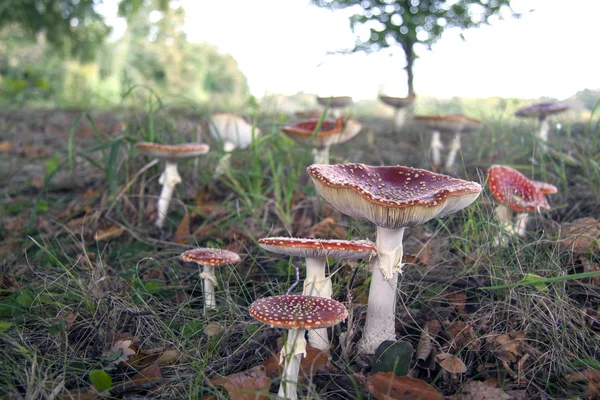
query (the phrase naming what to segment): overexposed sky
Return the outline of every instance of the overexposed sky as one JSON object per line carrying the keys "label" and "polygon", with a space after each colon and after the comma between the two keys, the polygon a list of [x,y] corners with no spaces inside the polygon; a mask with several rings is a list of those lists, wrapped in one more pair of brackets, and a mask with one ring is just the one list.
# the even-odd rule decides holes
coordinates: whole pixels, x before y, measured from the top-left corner
{"label": "overexposed sky", "polygon": [[[186,11],[186,31],[190,41],[206,41],[217,45],[220,50],[233,55],[246,75],[253,94],[261,96],[267,93],[293,94],[299,91],[312,92],[322,95],[350,95],[356,98],[376,98],[380,87],[391,95],[406,96],[404,58],[401,51],[372,54],[327,55],[328,51],[352,47],[356,36],[349,29],[350,10],[331,11],[311,6],[307,0],[230,0],[226,1],[182,0]],[[485,97],[494,96],[532,98],[543,96],[565,98],[584,88],[600,88],[600,53],[598,49],[600,0],[512,0],[518,10],[536,10],[518,19],[497,20],[493,25],[464,31],[467,41],[460,39],[458,30],[446,32],[431,52],[420,48],[415,68],[415,92],[419,94],[441,97]]]}

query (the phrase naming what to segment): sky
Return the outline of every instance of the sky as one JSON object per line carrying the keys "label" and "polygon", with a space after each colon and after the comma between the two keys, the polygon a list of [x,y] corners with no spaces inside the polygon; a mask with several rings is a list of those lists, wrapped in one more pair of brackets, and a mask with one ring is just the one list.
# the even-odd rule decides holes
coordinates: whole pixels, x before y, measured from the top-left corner
{"label": "sky", "polygon": [[[271,93],[292,94],[302,91],[323,96],[352,96],[355,100],[376,98],[378,93],[401,97],[407,94],[404,54],[398,47],[381,53],[344,55],[327,53],[352,47],[357,34],[351,32],[348,19],[351,10],[330,11],[310,5],[308,0],[181,0],[186,12],[185,31],[191,42],[211,42],[223,53],[231,53],[246,76],[252,93],[258,97]],[[463,31],[466,41],[461,40],[459,30],[447,30],[430,52],[420,47],[414,69],[415,93],[443,98],[454,97],[490,97],[494,96],[528,98],[551,97],[562,100],[585,88],[600,89],[600,51],[594,49],[598,44],[599,30],[600,0],[513,0],[514,9],[527,12],[522,18],[493,21],[492,25]]]}

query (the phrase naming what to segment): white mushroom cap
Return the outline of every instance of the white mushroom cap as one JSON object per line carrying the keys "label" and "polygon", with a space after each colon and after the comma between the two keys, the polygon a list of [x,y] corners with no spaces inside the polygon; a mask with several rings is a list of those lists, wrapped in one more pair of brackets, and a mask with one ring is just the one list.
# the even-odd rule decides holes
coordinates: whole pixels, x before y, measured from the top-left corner
{"label": "white mushroom cap", "polygon": [[309,258],[355,259],[370,258],[376,255],[377,250],[374,244],[369,241],[331,240],[307,238],[271,237],[258,240],[259,245],[266,250],[279,254]]}
{"label": "white mushroom cap", "polygon": [[331,108],[343,108],[348,106],[352,104],[352,97],[348,96],[339,96],[321,97],[317,96],[316,100],[320,105],[324,106],[328,106]]}
{"label": "white mushroom cap", "polygon": [[406,97],[396,97],[380,95],[378,97],[380,101],[387,105],[392,107],[397,110],[405,108],[413,104],[415,100],[416,96],[414,95]]}
{"label": "white mushroom cap", "polygon": [[480,184],[463,180],[421,169],[402,166],[389,166],[377,167],[360,164],[341,164],[335,165],[313,164],[307,170],[320,194],[337,209],[343,213],[356,218],[369,220],[378,226],[391,229],[422,224],[433,218],[442,217],[460,210],[471,204],[479,195],[482,189]]}
{"label": "white mushroom cap", "polygon": [[414,121],[430,129],[446,133],[469,133],[481,128],[482,122],[476,119],[468,117],[462,114],[450,114],[446,115],[414,115]]}
{"label": "white mushroom cap", "polygon": [[[210,116],[209,127],[209,132],[212,138],[219,140],[225,143],[232,143],[236,148],[243,149],[247,148],[252,143],[253,137],[253,125],[240,116],[229,113],[215,113]],[[254,136],[258,136],[261,130],[255,127],[254,130]]]}
{"label": "white mushroom cap", "polygon": [[170,160],[193,158],[207,153],[210,148],[207,144],[193,143],[174,145],[169,145],[147,142],[138,142],[136,145],[137,149],[142,153],[152,157]]}

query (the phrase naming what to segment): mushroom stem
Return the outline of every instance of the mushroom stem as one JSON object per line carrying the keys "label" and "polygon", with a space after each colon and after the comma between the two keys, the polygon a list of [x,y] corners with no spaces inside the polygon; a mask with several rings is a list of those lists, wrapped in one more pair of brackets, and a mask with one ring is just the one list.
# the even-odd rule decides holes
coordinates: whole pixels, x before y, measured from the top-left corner
{"label": "mushroom stem", "polygon": [[450,146],[450,151],[447,157],[446,163],[445,165],[445,169],[447,172],[451,171],[453,167],[455,162],[456,156],[461,147],[461,135],[460,133],[456,133]]}
{"label": "mushroom stem", "polygon": [[430,151],[432,160],[432,164],[435,170],[441,165],[441,161],[440,150],[444,148],[440,138],[440,132],[436,130],[437,131],[433,131],[432,136],[430,147]]}
{"label": "mushroom stem", "polygon": [[514,230],[515,234],[519,236],[524,237],[526,232],[527,221],[529,217],[529,214],[525,213],[518,213],[516,217],[516,220],[514,224]]}
{"label": "mushroom stem", "polygon": [[390,229],[377,226],[377,235],[376,244],[378,255],[373,265],[372,275],[368,301],[367,316],[362,338],[359,343],[359,347],[364,354],[374,354],[377,348],[384,340],[396,340],[395,323],[395,316],[396,294],[398,279],[398,274],[401,270],[401,262],[403,254],[403,238],[404,228]]}
{"label": "mushroom stem", "polygon": [[549,121],[546,117],[545,115],[541,115],[538,120],[539,124],[538,129],[536,133],[536,137],[542,142],[545,143],[548,141],[549,133]]}
{"label": "mushroom stem", "polygon": [[204,265],[203,271],[200,275],[203,280],[204,287],[205,309],[215,309],[216,307],[215,291],[214,289],[216,285],[216,279],[214,273],[214,267],[208,265]]}
{"label": "mushroom stem", "polygon": [[313,160],[314,164],[329,164],[329,146],[326,146],[321,149],[313,148],[312,150],[313,156]]}
{"label": "mushroom stem", "polygon": [[512,221],[512,211],[502,203],[495,208],[494,212],[499,224],[501,231],[498,236],[494,237],[493,243],[494,247],[507,247],[509,237],[515,234],[515,227]]}
{"label": "mushroom stem", "polygon": [[224,144],[224,150],[225,154],[221,157],[215,169],[214,179],[215,179],[222,175],[231,168],[231,154],[235,148],[235,144],[231,142],[227,141]]}
{"label": "mushroom stem", "polygon": [[155,224],[158,228],[162,228],[167,215],[169,206],[175,186],[182,181],[182,179],[178,172],[177,162],[167,160],[165,164],[165,169],[159,178],[159,182],[162,186],[161,192],[159,198],[157,208],[157,219]]}
{"label": "mushroom stem", "polygon": [[278,393],[279,398],[294,400],[298,399],[297,390],[297,384],[301,361],[301,357],[306,356],[306,341],[304,338],[305,329],[289,329],[287,335],[286,342],[281,350],[280,363],[284,361],[284,366],[282,374],[281,381]]}
{"label": "mushroom stem", "polygon": [[394,117],[394,123],[395,133],[399,133],[401,129],[404,125],[406,121],[407,108],[398,108],[395,110]]}
{"label": "mushroom stem", "polygon": [[[321,258],[306,258],[306,276],[303,293],[305,295],[316,296],[326,298],[332,298],[333,289],[331,279],[325,275],[326,260]],[[313,329],[308,331],[308,341],[311,346],[323,350],[329,348],[329,341],[327,328],[320,328],[318,329]]]}

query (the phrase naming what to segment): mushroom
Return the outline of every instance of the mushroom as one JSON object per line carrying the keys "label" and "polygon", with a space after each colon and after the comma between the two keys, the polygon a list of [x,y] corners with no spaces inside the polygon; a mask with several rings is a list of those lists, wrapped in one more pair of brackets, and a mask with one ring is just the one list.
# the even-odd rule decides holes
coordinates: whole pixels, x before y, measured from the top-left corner
{"label": "mushroom", "polygon": [[395,340],[395,304],[398,275],[402,267],[401,263],[403,252],[402,241],[405,227],[422,224],[433,218],[442,217],[460,210],[471,204],[480,195],[481,187],[478,183],[462,180],[420,169],[402,166],[389,166],[375,167],[362,164],[316,165],[308,166],[308,171],[319,193],[337,210],[352,217],[370,221],[377,226],[376,244],[378,255],[374,262],[368,303],[367,318],[362,339],[359,345],[364,353],[373,354],[379,345],[386,340]]}
{"label": "mushroom", "polygon": [[568,105],[564,103],[550,102],[542,102],[518,109],[515,113],[515,117],[524,117],[528,118],[533,117],[537,118],[539,124],[537,129],[535,135],[542,143],[542,148],[546,149],[545,143],[548,141],[549,127],[547,116],[563,112],[569,109]]}
{"label": "mushroom", "polygon": [[288,329],[287,337],[281,352],[280,363],[285,362],[278,394],[279,398],[294,400],[298,398],[297,385],[301,356],[306,355],[306,341],[304,337],[305,330],[317,328],[326,328],[337,324],[347,318],[348,312],[344,305],[334,300],[315,296],[293,295],[267,297],[260,299],[251,304],[248,310],[251,316],[264,323],[276,327]]}
{"label": "mushroom", "polygon": [[335,117],[339,117],[341,114],[341,110],[346,107],[350,106],[352,103],[352,98],[349,96],[339,96],[321,97],[317,96],[316,99],[318,103],[324,107],[329,107],[331,114]]}
{"label": "mushroom", "polygon": [[331,145],[345,142],[351,139],[359,133],[362,129],[362,124],[355,120],[341,117],[335,120],[325,120],[315,119],[298,122],[294,124],[285,126],[281,129],[285,134],[299,143],[311,145],[313,147],[314,163],[329,163],[329,149]]}
{"label": "mushroom", "polygon": [[[508,233],[512,235],[524,236],[528,217],[528,212],[537,211],[551,208],[544,194],[550,194],[557,193],[558,189],[553,185],[543,182],[534,181],[530,180],[520,172],[510,167],[501,165],[493,165],[487,170],[488,181],[491,191],[495,198],[501,203],[495,210],[495,214],[503,229]],[[508,241],[496,238],[494,242],[495,246],[506,246]],[[512,222],[512,209],[519,212],[515,223]]]}
{"label": "mushroom", "polygon": [[413,94],[407,97],[394,97],[382,95],[378,96],[379,100],[385,104],[392,107],[395,111],[394,116],[394,128],[396,133],[399,133],[400,129],[404,126],[406,120],[406,116],[408,108],[414,103],[416,96]]}
{"label": "mushroom", "polygon": [[[306,258],[306,277],[304,284],[303,294],[327,298],[331,298],[333,291],[331,279],[325,275],[327,259],[330,258],[339,260],[360,259],[369,259],[376,255],[376,246],[369,241],[331,240],[322,239],[304,238],[271,237],[258,240],[259,245],[266,250],[275,253]],[[309,331],[308,336],[310,345],[321,350],[329,348],[329,340],[326,327]]]}
{"label": "mushroom", "polygon": [[440,139],[440,133],[448,133],[454,135],[453,140],[450,146],[450,150],[445,165],[445,172],[451,171],[455,161],[456,155],[461,147],[461,143],[460,139],[461,133],[470,133],[479,129],[482,125],[481,121],[459,114],[449,114],[447,115],[415,115],[414,120],[432,131],[432,139],[430,148],[432,159],[433,169],[437,170],[441,164],[440,150],[444,147]]}
{"label": "mushroom", "polygon": [[243,118],[237,115],[229,113],[213,113],[210,117],[208,129],[210,134],[213,139],[222,141],[225,154],[219,161],[215,171],[215,178],[221,175],[230,168],[230,164],[231,152],[237,148],[244,149],[250,145],[256,136],[260,135],[261,132],[259,128],[255,127]]}
{"label": "mushroom", "polygon": [[178,172],[177,162],[182,159],[197,157],[198,155],[206,154],[210,148],[207,144],[190,144],[168,145],[146,142],[138,142],[136,145],[137,149],[142,153],[149,156],[165,160],[165,169],[159,178],[159,182],[162,186],[157,208],[158,212],[157,219],[155,224],[158,228],[162,228],[168,212],[169,205],[175,186],[182,181],[181,177]]}
{"label": "mushroom", "polygon": [[180,259],[185,262],[194,262],[203,267],[203,271],[200,275],[203,280],[204,286],[205,309],[216,309],[216,304],[215,293],[214,289],[217,284],[216,278],[214,274],[214,268],[221,266],[234,264],[241,261],[240,256],[236,253],[228,250],[209,248],[196,248],[185,251],[180,255]]}

